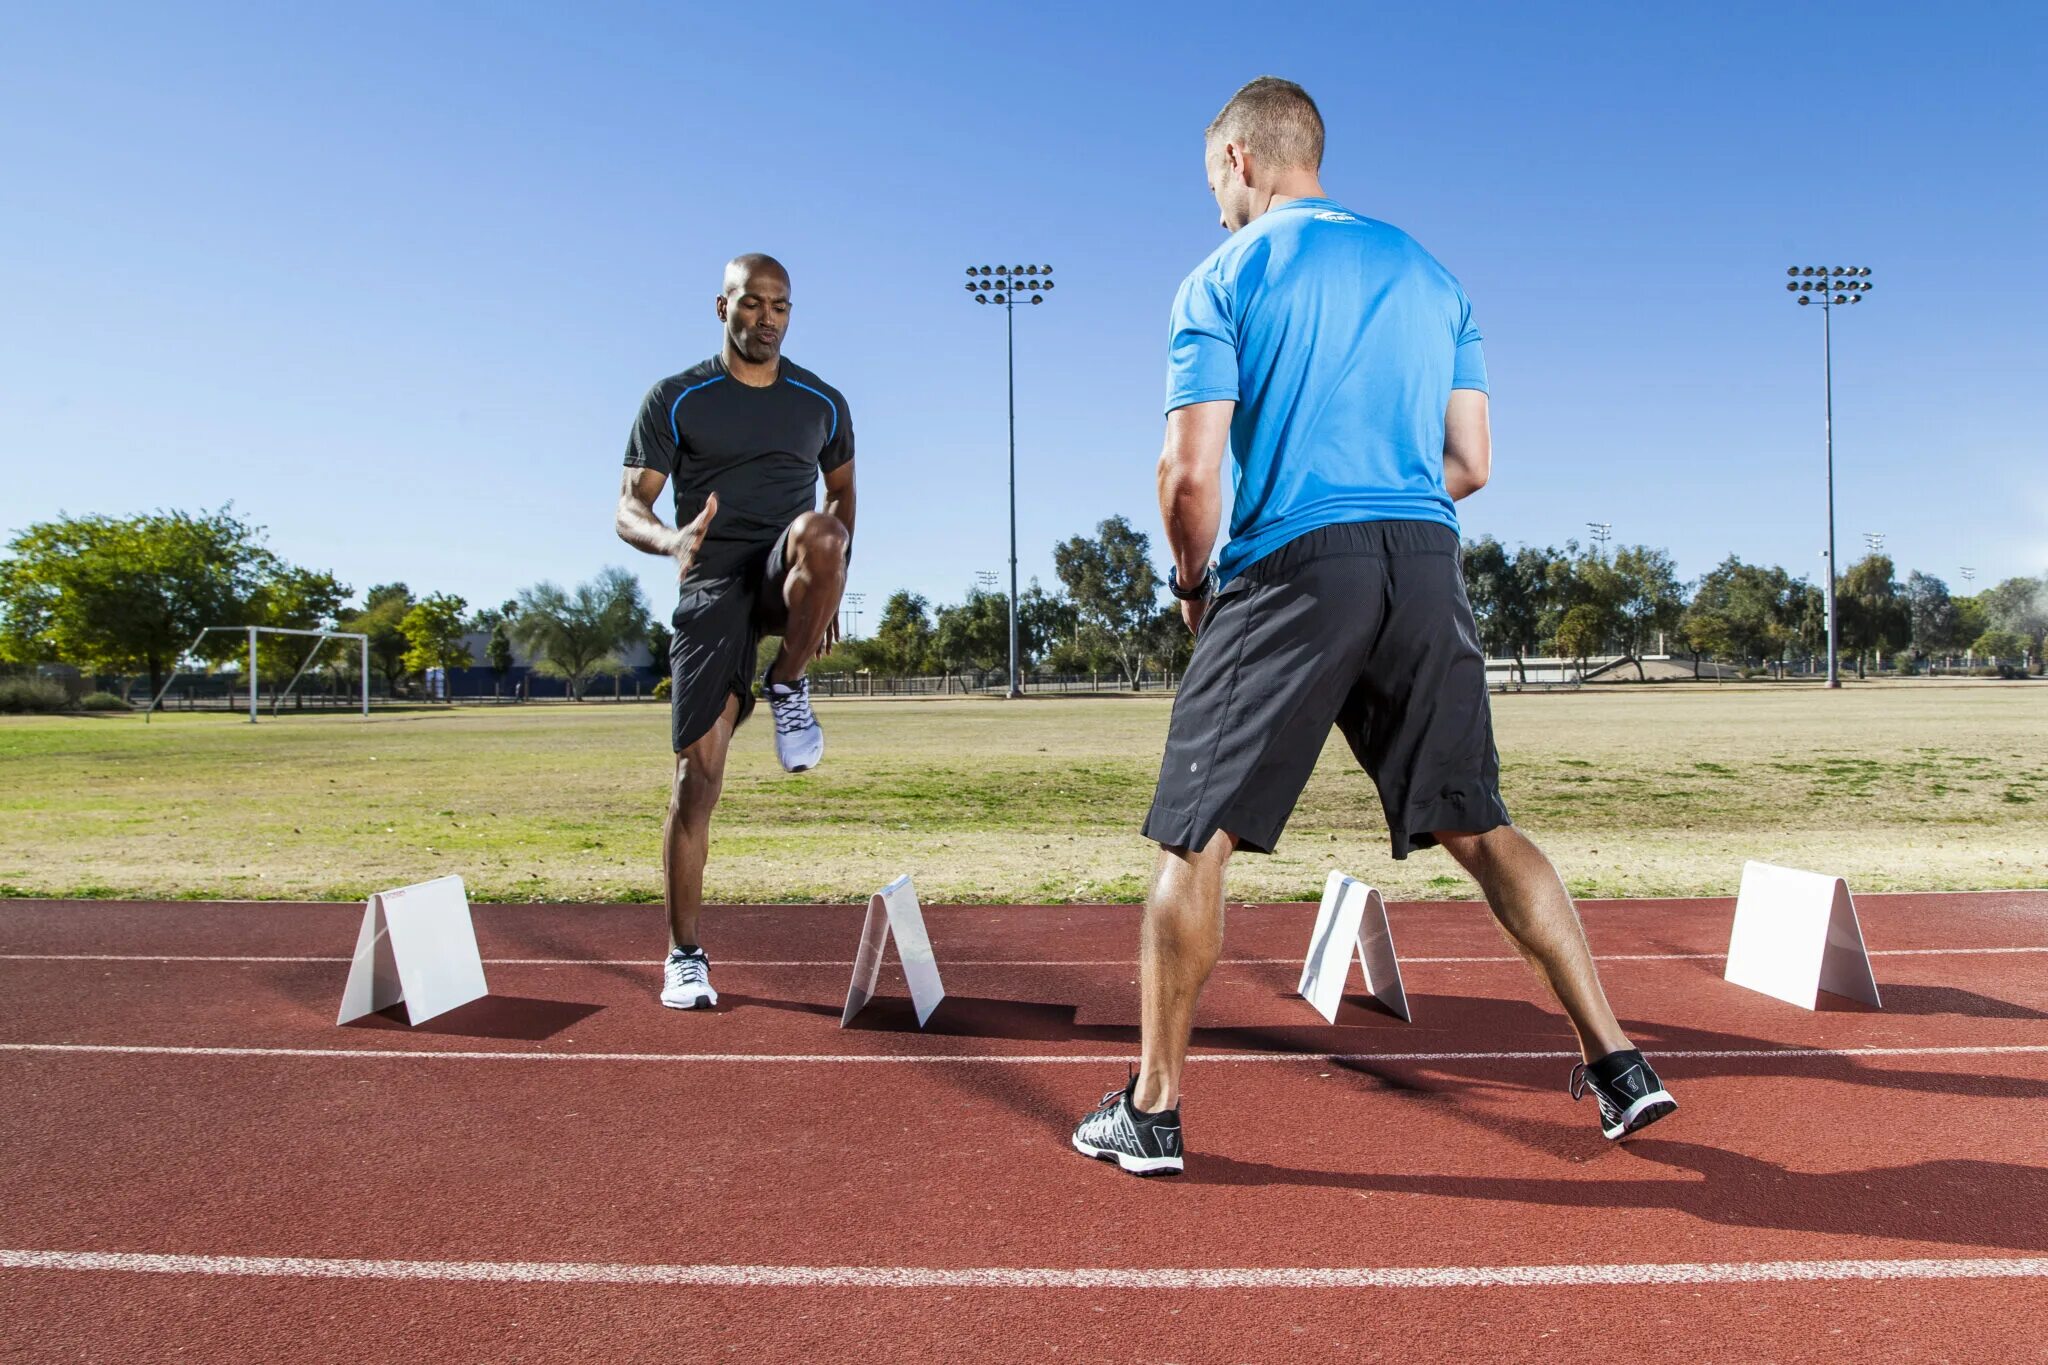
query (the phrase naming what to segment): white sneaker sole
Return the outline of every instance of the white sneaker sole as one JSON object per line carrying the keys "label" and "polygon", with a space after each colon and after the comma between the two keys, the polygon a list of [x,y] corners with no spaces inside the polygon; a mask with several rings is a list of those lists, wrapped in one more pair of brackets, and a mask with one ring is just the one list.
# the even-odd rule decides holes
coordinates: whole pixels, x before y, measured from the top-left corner
{"label": "white sneaker sole", "polygon": [[673,995],[666,991],[661,994],[660,1001],[663,1006],[680,1010],[715,1007],[718,1001],[717,991],[708,987],[693,987]]}
{"label": "white sneaker sole", "polygon": [[[1616,1140],[1663,1117],[1677,1107],[1674,1099],[1665,1091],[1660,1088],[1634,1102],[1624,1114],[1619,1126],[1609,1128],[1603,1121],[1602,1130],[1604,1135],[1611,1140]],[[1637,1118],[1650,1108],[1660,1104],[1666,1107],[1664,1111],[1653,1115],[1639,1124]]]}
{"label": "white sneaker sole", "polygon": [[819,736],[815,746],[806,752],[787,753],[778,742],[778,761],[786,772],[797,773],[808,771],[818,766],[824,756],[824,746],[822,732],[817,732]]}
{"label": "white sneaker sole", "polygon": [[1079,1153],[1097,1160],[1114,1161],[1124,1172],[1143,1176],[1183,1173],[1183,1157],[1137,1157],[1112,1149],[1101,1148],[1084,1142],[1078,1135],[1072,1138],[1072,1145]]}

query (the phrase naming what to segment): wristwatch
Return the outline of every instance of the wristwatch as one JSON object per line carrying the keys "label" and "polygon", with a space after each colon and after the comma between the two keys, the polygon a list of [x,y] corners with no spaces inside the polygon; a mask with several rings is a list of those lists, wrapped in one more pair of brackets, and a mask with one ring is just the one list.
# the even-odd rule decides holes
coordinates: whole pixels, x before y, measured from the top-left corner
{"label": "wristwatch", "polygon": [[1196,600],[1205,600],[1213,595],[1214,574],[1212,568],[1205,568],[1201,578],[1191,586],[1184,586],[1178,581],[1177,564],[1169,567],[1168,587],[1173,596],[1181,601]]}

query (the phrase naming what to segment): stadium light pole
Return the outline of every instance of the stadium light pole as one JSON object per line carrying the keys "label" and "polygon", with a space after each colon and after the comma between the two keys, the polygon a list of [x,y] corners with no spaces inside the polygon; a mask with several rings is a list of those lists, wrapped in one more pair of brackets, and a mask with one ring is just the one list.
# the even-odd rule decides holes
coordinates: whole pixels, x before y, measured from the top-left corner
{"label": "stadium light pole", "polygon": [[1832,442],[1831,323],[1832,307],[1859,303],[1872,286],[1869,267],[1792,267],[1787,268],[1787,289],[1803,307],[1817,302],[1823,309],[1824,367],[1824,431],[1826,451],[1827,490],[1826,607],[1828,642],[1827,688],[1839,688],[1836,593],[1836,560]]}
{"label": "stadium light pole", "polygon": [[845,613],[850,619],[850,629],[845,633],[848,639],[858,638],[858,627],[861,606],[864,602],[864,594],[857,592],[845,593],[843,599]]}
{"label": "stadium light pole", "polygon": [[1008,636],[1010,698],[1022,698],[1018,643],[1018,562],[1017,555],[1014,345],[1014,311],[1020,300],[1028,298],[1030,305],[1040,305],[1054,285],[1051,265],[968,266],[966,288],[980,305],[997,304],[1005,312],[1008,362],[1009,428],[1009,486],[1010,582]]}
{"label": "stadium light pole", "polygon": [[1867,531],[1862,533],[1866,546],[1866,552],[1871,555],[1880,554],[1884,551],[1886,535],[1882,532],[1873,532]]}
{"label": "stadium light pole", "polygon": [[1591,537],[1601,548],[1603,554],[1612,537],[1612,530],[1611,523],[1601,522],[1586,522]]}

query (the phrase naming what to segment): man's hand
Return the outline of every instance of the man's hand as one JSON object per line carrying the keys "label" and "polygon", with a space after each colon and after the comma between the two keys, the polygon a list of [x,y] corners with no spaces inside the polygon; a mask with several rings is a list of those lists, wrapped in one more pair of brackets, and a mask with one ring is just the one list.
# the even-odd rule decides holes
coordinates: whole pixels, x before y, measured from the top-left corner
{"label": "man's hand", "polygon": [[717,511],[718,495],[714,492],[709,495],[701,512],[693,520],[673,532],[673,544],[670,553],[677,562],[679,581],[687,576],[697,557],[709,526]]}
{"label": "man's hand", "polygon": [[1198,637],[1209,604],[1207,596],[1198,598],[1184,600],[1180,602],[1181,612],[1191,634]]}
{"label": "man's hand", "polygon": [[838,614],[835,612],[827,627],[826,633],[818,651],[819,656],[829,655],[838,641],[840,633]]}

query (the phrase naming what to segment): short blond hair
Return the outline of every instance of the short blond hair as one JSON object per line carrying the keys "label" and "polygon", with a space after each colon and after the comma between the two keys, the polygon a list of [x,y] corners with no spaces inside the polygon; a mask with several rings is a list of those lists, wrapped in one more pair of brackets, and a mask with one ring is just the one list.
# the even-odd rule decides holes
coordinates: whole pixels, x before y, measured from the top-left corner
{"label": "short blond hair", "polygon": [[1256,158],[1281,166],[1320,170],[1324,145],[1324,124],[1315,102],[1299,84],[1275,76],[1261,76],[1241,86],[1206,129],[1205,140],[1221,139],[1241,145]]}

